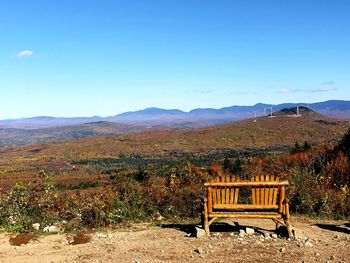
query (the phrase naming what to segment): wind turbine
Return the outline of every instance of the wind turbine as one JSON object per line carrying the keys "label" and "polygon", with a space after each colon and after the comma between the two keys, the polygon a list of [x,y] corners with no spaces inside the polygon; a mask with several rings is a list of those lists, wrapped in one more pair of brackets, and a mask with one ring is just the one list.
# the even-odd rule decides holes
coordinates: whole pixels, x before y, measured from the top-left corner
{"label": "wind turbine", "polygon": [[299,105],[297,105],[296,110],[297,108],[296,115],[297,117],[301,116],[300,112],[299,111]]}
{"label": "wind turbine", "polygon": [[270,117],[273,117],[273,105],[271,105],[270,108],[271,112],[270,113]]}
{"label": "wind turbine", "polygon": [[256,123],[257,121],[257,113],[258,112],[254,111],[254,121],[252,122]]}

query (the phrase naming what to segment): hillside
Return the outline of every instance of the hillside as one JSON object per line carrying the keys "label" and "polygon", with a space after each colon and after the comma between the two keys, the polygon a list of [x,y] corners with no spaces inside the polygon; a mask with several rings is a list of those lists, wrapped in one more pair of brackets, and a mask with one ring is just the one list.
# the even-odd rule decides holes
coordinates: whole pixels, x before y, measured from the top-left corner
{"label": "hillside", "polygon": [[[293,144],[297,141],[302,142],[306,141],[313,143],[336,140],[342,136],[350,126],[349,121],[342,121],[329,118],[316,113],[312,113],[298,117],[281,116],[269,117],[260,117],[253,119],[205,128],[201,128],[189,130],[160,130],[118,135],[96,137],[92,138],[84,138],[79,140],[42,144],[45,150],[40,151],[43,155],[53,150],[60,155],[60,149],[65,149],[65,154],[74,152],[74,154],[82,155],[86,154],[93,155],[109,155],[114,156],[120,154],[158,154],[165,153],[169,151],[182,151],[189,152],[205,150],[208,151],[212,150],[232,148],[236,149],[249,148],[256,148],[276,146],[289,146]],[[140,129],[138,126],[115,126],[110,122],[110,128],[96,128],[96,124],[88,124],[80,126],[81,130],[90,129],[100,133],[107,133],[129,131]],[[2,154],[14,151],[18,153],[27,151],[38,147],[34,145],[25,147],[3,150]],[[104,123],[97,123],[98,126]]]}
{"label": "hillside", "polygon": [[315,113],[294,117],[284,115],[276,117],[263,117],[207,128],[202,128],[190,130],[166,130],[150,131],[126,134],[85,138],[69,141],[46,143],[4,149],[0,151],[0,173],[11,182],[25,178],[30,178],[37,175],[39,170],[43,169],[57,175],[63,180],[73,182],[73,181],[92,180],[103,171],[124,171],[130,168],[135,169],[140,166],[154,165],[160,161],[165,169],[169,162],[175,164],[181,161],[192,160],[199,165],[207,165],[228,155],[239,154],[243,151],[261,151],[265,149],[284,149],[292,147],[296,141],[302,143],[306,141],[312,144],[338,140],[350,126],[350,122],[331,119]]}
{"label": "hillside", "polygon": [[[17,146],[26,145],[35,143],[67,140],[98,136],[104,136],[116,134],[124,134],[132,132],[138,132],[154,130],[185,130],[203,127],[209,127],[226,123],[231,119],[234,120],[241,118],[252,118],[251,107],[247,106],[234,106],[217,110],[211,109],[201,109],[193,110],[187,113],[177,110],[167,110],[156,108],[151,108],[141,111],[125,113],[114,117],[104,118],[95,117],[91,118],[100,120],[89,123],[76,124],[83,120],[87,120],[89,118],[75,118],[71,119],[61,118],[54,118],[45,116],[24,120],[14,120],[5,125],[2,120],[3,125],[0,129],[0,147]],[[309,116],[311,115],[315,118],[327,118],[312,110],[311,107],[299,106],[300,114]],[[297,109],[295,106],[291,108],[282,108],[281,110],[272,112],[274,116],[290,115],[291,116],[297,114]],[[336,103],[327,103],[327,107],[335,106],[334,110],[347,109],[346,102],[339,106],[339,101]],[[256,140],[255,136],[261,136],[262,130],[256,130],[247,140]],[[256,109],[264,109],[264,104],[258,104],[253,107],[258,117],[260,112]],[[59,126],[44,128],[30,128],[30,125],[39,126],[50,126],[55,124]],[[72,121],[76,123],[68,126],[61,126],[61,124]],[[265,108],[267,116],[271,114],[271,109]],[[289,106],[291,104],[282,104],[274,108]],[[11,126],[20,127],[24,124],[23,128],[14,128]],[[255,126],[247,128],[254,130]],[[238,121],[238,127],[241,127]],[[277,126],[281,124],[276,122]],[[332,123],[335,121],[327,121]],[[311,131],[314,128],[310,127]],[[301,136],[296,134],[294,136]]]}

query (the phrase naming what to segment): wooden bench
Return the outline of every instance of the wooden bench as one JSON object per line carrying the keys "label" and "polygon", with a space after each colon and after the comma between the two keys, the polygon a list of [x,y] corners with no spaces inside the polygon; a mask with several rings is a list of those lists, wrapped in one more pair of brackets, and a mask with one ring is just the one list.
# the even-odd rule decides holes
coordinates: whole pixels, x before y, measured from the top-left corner
{"label": "wooden bench", "polygon": [[[276,230],[280,224],[285,225],[288,231],[288,236],[292,237],[291,225],[289,211],[289,205],[285,195],[285,190],[289,183],[288,181],[281,181],[278,177],[268,176],[257,176],[248,181],[241,181],[233,176],[222,176],[214,178],[204,184],[206,191],[206,195],[204,199],[203,224],[208,237],[210,234],[209,226],[219,218],[244,218],[267,219],[272,219],[276,224]],[[248,195],[243,202],[239,199],[240,188],[248,188]]]}

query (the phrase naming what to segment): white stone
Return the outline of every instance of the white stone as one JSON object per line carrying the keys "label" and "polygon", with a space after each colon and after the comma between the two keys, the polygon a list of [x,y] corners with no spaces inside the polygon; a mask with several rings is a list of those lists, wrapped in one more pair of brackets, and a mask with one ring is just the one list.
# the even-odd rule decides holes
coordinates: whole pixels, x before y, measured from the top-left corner
{"label": "white stone", "polygon": [[40,223],[34,223],[33,222],[32,227],[34,230],[39,230],[40,228]]}
{"label": "white stone", "polygon": [[107,238],[107,235],[103,233],[98,233],[97,236],[97,238]]}
{"label": "white stone", "polygon": [[313,245],[310,241],[306,241],[305,243],[305,247],[313,247]]}
{"label": "white stone", "polygon": [[242,229],[239,230],[239,235],[240,237],[244,237],[245,235],[245,231]]}
{"label": "white stone", "polygon": [[54,226],[54,225],[52,226],[48,226],[44,227],[43,231],[46,232],[53,233],[57,233],[61,231],[61,230],[58,226]]}
{"label": "white stone", "polygon": [[195,227],[196,231],[196,238],[201,238],[206,237],[206,233],[205,230],[201,229],[203,228]]}
{"label": "white stone", "polygon": [[252,228],[246,227],[246,231],[245,229],[246,234],[251,235],[253,235],[255,232],[256,231]]}
{"label": "white stone", "polygon": [[275,239],[279,238],[278,237],[278,235],[276,234],[272,234],[271,237]]}
{"label": "white stone", "polygon": [[163,216],[159,214],[160,215],[157,215],[156,219],[157,221],[161,221],[165,218]]}
{"label": "white stone", "polygon": [[307,237],[304,231],[297,228],[293,227],[292,231],[294,238],[299,239],[307,239]]}

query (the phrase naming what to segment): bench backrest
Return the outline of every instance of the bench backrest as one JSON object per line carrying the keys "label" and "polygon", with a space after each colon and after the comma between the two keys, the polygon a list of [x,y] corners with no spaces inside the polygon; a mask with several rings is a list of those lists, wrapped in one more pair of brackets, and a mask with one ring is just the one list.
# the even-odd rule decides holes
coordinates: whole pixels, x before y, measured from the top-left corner
{"label": "bench backrest", "polygon": [[[208,182],[204,184],[207,189],[208,211],[211,212],[214,210],[237,210],[241,209],[258,210],[278,210],[281,214],[283,206],[282,203],[285,196],[285,188],[288,184],[288,181],[282,181],[277,177],[270,176],[257,176],[251,179],[251,181],[240,181],[240,179],[233,176],[221,176],[213,178]],[[251,187],[251,204],[238,204],[239,191],[241,187]]]}
{"label": "bench backrest", "polygon": [[233,177],[235,176],[230,176],[226,175],[228,176],[220,176],[213,178],[211,178],[210,183],[214,184],[218,183],[222,183],[224,185],[216,185],[208,188],[208,200],[212,207],[219,209],[224,207],[222,206],[231,206],[235,204],[237,204],[238,200],[239,192],[239,187],[235,187],[233,186],[229,187],[225,186],[229,183],[239,182],[241,180],[238,178]]}
{"label": "bench backrest", "polygon": [[[251,190],[251,196],[252,204],[255,205],[277,205],[277,198],[279,191],[279,186],[277,185],[272,185],[274,186],[270,186],[262,187],[263,186],[256,187],[252,187]],[[260,175],[262,176],[256,176],[252,178],[251,179],[252,182],[278,182],[280,181],[279,177],[277,177],[266,175],[267,176]]]}

